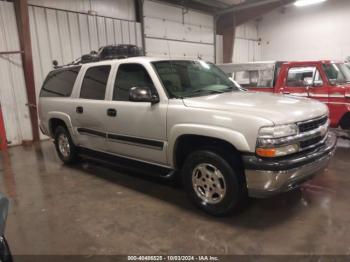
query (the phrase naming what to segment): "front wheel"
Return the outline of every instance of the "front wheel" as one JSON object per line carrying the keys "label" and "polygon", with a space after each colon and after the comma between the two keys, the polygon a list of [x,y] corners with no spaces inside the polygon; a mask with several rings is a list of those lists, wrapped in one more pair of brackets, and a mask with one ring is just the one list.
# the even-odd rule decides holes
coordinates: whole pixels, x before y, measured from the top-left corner
{"label": "front wheel", "polygon": [[217,216],[225,215],[237,209],[244,203],[247,197],[247,192],[241,169],[239,163],[233,158],[231,162],[227,160],[219,154],[212,151],[197,151],[190,155],[185,162],[183,169],[183,178],[184,186],[190,197],[196,205],[209,214]]}
{"label": "front wheel", "polygon": [[61,126],[58,126],[55,131],[55,144],[56,150],[60,159],[66,164],[71,164],[75,162],[76,162],[77,158],[78,158],[77,149],[72,140],[70,135],[68,131],[65,127]]}

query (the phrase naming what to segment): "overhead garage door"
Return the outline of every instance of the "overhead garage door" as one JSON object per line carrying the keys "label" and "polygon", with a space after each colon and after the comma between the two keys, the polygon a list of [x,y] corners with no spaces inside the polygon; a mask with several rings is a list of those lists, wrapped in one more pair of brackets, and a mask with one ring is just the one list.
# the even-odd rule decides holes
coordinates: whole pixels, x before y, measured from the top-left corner
{"label": "overhead garage door", "polygon": [[214,19],[212,15],[185,9],[151,0],[144,1],[144,27],[146,51],[146,56],[151,56],[175,58],[201,58],[208,61],[215,62]]}

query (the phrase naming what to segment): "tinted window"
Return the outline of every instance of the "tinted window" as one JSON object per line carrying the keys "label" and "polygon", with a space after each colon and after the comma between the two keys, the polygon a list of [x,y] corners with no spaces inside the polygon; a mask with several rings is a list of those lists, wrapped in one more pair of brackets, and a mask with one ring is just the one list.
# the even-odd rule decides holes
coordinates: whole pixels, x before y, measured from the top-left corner
{"label": "tinted window", "polygon": [[113,100],[120,101],[129,101],[129,92],[132,87],[148,87],[154,90],[154,86],[152,81],[148,73],[145,68],[141,65],[137,64],[123,64],[119,66],[115,82],[113,97]]}
{"label": "tinted window", "polygon": [[67,68],[53,71],[49,73],[44,83],[40,93],[40,97],[68,97],[70,96],[76,79],[80,69],[80,67],[69,67],[71,68]]}
{"label": "tinted window", "polygon": [[287,86],[290,87],[303,87],[307,86],[314,81],[315,73],[317,72],[316,67],[296,67],[294,68],[289,69],[287,80]]}
{"label": "tinted window", "polygon": [[105,96],[106,87],[111,67],[109,66],[98,66],[96,67],[92,67],[87,70],[84,77],[82,85],[80,94],[80,98],[98,100],[104,100]]}

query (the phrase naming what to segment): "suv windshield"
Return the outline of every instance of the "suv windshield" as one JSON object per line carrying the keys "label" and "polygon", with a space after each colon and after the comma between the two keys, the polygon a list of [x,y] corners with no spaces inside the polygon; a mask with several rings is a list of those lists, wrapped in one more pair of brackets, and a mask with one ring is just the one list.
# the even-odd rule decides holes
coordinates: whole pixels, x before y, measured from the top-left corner
{"label": "suv windshield", "polygon": [[222,71],[213,64],[202,61],[160,61],[158,62],[154,62],[153,64],[164,86],[170,95],[178,98],[185,97],[200,96],[219,93],[238,91],[242,90],[240,86],[236,82],[232,80]]}
{"label": "suv windshield", "polygon": [[323,67],[326,74],[328,78],[330,83],[334,85],[339,84],[350,83],[350,69],[343,63],[332,63],[330,64],[323,64]]}

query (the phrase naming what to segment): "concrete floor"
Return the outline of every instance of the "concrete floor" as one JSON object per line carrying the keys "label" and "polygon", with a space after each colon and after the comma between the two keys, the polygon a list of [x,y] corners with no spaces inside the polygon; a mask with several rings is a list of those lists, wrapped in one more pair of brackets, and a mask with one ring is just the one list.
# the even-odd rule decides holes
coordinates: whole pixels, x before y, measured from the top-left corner
{"label": "concrete floor", "polygon": [[85,161],[75,167],[63,166],[56,155],[52,142],[46,141],[35,147],[17,147],[11,148],[8,155],[3,154],[0,163],[0,191],[10,197],[11,204],[6,233],[14,254],[201,254],[350,254],[350,209],[349,205],[350,193],[350,141],[340,140],[336,155],[327,171],[322,175],[307,183],[299,190],[268,199],[252,201],[244,211],[231,217],[221,218],[210,217],[193,207],[182,190],[161,180],[114,169]]}

